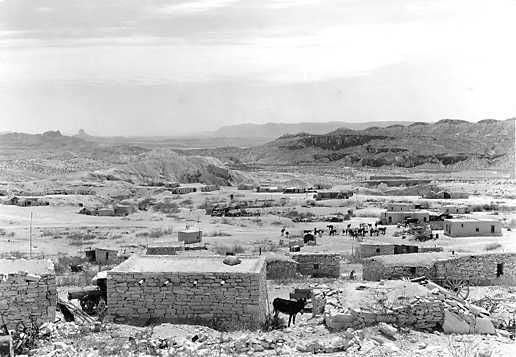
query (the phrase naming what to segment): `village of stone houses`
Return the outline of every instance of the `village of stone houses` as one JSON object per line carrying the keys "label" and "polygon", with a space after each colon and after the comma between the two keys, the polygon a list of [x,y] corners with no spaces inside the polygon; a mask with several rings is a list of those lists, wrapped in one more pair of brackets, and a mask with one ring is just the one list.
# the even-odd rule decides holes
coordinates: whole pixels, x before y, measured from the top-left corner
{"label": "village of stone houses", "polygon": [[[90,168],[87,159],[56,157],[55,141],[81,143],[86,140],[53,132],[42,134],[3,134],[0,194],[0,356],[300,356],[316,354],[332,356],[515,356],[516,310],[516,191],[513,152],[504,157],[505,168],[477,170],[470,167],[430,168],[340,166],[325,162],[300,165],[248,165],[185,150],[163,149],[162,144],[148,143],[150,151],[128,154],[123,165]],[[91,141],[88,146],[107,151],[116,147]]]}

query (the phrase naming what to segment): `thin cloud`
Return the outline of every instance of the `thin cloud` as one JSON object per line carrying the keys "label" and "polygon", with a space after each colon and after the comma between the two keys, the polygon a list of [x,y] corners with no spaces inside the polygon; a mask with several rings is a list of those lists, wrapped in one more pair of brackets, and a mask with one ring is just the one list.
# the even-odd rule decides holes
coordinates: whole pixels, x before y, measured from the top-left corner
{"label": "thin cloud", "polygon": [[240,0],[200,0],[198,1],[190,1],[182,3],[164,6],[157,8],[157,12],[164,14],[171,15],[182,15],[195,14],[207,12],[211,11],[215,9],[223,8],[232,5]]}

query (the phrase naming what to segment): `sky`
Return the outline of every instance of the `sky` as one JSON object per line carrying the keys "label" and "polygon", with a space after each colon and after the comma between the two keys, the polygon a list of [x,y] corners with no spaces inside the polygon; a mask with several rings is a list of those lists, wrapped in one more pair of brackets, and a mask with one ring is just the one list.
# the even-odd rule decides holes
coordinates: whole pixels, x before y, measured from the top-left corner
{"label": "sky", "polygon": [[516,0],[484,1],[468,0],[64,0],[0,0],[0,131],[42,132],[51,129],[73,134],[81,128],[94,135],[180,135],[217,129],[221,126],[241,123],[346,121],[353,122],[394,120],[429,121],[451,118],[475,121],[487,118],[504,119],[516,116],[516,52]]}

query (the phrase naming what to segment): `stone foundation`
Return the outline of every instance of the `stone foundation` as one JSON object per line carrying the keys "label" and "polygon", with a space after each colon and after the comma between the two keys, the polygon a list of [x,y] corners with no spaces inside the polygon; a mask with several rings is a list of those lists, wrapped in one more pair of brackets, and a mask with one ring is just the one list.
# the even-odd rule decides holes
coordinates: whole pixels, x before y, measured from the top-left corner
{"label": "stone foundation", "polygon": [[297,274],[297,264],[294,260],[288,259],[280,259],[276,260],[270,259],[266,259],[267,273],[266,275],[268,280],[274,280],[291,279],[296,278]]}

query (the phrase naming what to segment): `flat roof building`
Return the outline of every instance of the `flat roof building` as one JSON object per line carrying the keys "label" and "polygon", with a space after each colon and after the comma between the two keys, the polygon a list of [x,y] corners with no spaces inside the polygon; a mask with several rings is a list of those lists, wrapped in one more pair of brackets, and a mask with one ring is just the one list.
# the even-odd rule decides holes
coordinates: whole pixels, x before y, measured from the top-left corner
{"label": "flat roof building", "polygon": [[184,244],[188,244],[199,243],[202,241],[202,231],[198,229],[190,228],[186,229],[178,232],[178,241],[180,242],[184,242]]}
{"label": "flat roof building", "polygon": [[408,220],[415,220],[417,224],[429,223],[430,212],[423,210],[418,210],[416,211],[405,211],[401,212],[391,211],[385,211],[381,213],[380,218],[381,224],[386,225],[404,224]]}
{"label": "flat roof building", "polygon": [[484,236],[498,236],[502,234],[501,230],[502,226],[501,222],[492,218],[461,217],[461,218],[444,219],[444,234],[451,237],[461,237]]}
{"label": "flat roof building", "polygon": [[113,319],[133,323],[138,323],[150,320],[162,322],[201,324],[221,329],[257,328],[264,322],[267,309],[266,265],[264,258],[254,257],[239,257],[241,263],[234,265],[224,264],[225,256],[174,256],[154,255],[139,256],[135,255],[108,272],[107,287],[109,313]]}

